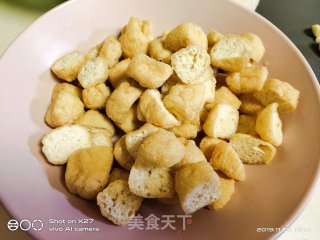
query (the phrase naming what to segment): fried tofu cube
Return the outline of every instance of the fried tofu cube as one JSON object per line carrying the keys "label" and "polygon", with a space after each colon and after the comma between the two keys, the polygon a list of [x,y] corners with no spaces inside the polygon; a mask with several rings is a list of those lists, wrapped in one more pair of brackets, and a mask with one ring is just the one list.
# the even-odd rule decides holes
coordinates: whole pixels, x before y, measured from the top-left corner
{"label": "fried tofu cube", "polygon": [[207,35],[208,42],[208,46],[210,50],[211,50],[211,49],[224,35],[218,31],[214,30],[210,30]]}
{"label": "fried tofu cube", "polygon": [[149,123],[145,123],[143,126],[136,130],[126,134],[125,143],[127,151],[135,158],[137,158],[139,148],[142,143],[145,139],[147,137],[151,134],[159,130],[159,127],[157,127]]}
{"label": "fried tofu cube", "polygon": [[84,105],[80,99],[80,98],[76,96],[68,91],[59,91],[59,93],[55,94],[55,96],[53,100],[50,105],[45,117],[45,121],[52,127],[59,127],[64,125],[71,124],[75,123],[84,113]]}
{"label": "fried tofu cube", "polygon": [[105,108],[106,102],[108,98],[111,94],[110,88],[105,85],[105,83],[101,83],[94,86],[87,88],[85,88],[82,92],[83,101],[86,107],[90,109],[101,109]]}
{"label": "fried tofu cube", "polygon": [[113,137],[115,133],[115,129],[112,123],[106,116],[95,110],[90,110],[86,112],[84,112],[86,113],[75,122],[78,124],[87,127],[91,136],[92,144],[94,146],[98,146],[113,147],[112,141],[112,137]]}
{"label": "fried tofu cube", "polygon": [[229,104],[235,108],[235,109],[239,109],[241,102],[236,95],[231,92],[228,88],[223,86],[215,91],[215,99],[213,103],[212,104],[208,104],[206,105],[206,109],[210,110],[216,105],[220,103],[224,103]]}
{"label": "fried tofu cube", "polygon": [[129,177],[129,183],[130,191],[134,194],[146,198],[169,198],[173,197],[175,193],[174,182],[174,177],[168,168],[164,168],[148,167],[142,165],[136,162],[131,169]]}
{"label": "fried tofu cube", "polygon": [[108,130],[101,128],[92,127],[88,128],[91,137],[92,145],[92,146],[109,147],[113,147],[112,138]]}
{"label": "fried tofu cube", "polygon": [[200,121],[200,114],[204,105],[205,101],[204,96],[205,91],[204,86],[201,82],[196,84],[185,85],[181,84],[177,84],[171,87],[169,94],[165,96],[163,101],[166,108],[172,113],[180,120],[184,123],[189,123],[199,125]]}
{"label": "fried tofu cube", "polygon": [[216,138],[224,138],[228,139],[229,138],[236,132],[238,124],[239,118],[239,112],[230,105],[228,104],[221,103],[217,105],[212,109],[211,109],[205,122],[203,125],[203,129],[206,134],[211,137]]}
{"label": "fried tofu cube", "polygon": [[237,35],[228,34],[221,38],[212,48],[210,53],[211,61],[212,66],[217,67],[226,71],[235,72],[239,72],[243,70],[248,64],[253,54],[253,47],[251,41],[244,37]]}
{"label": "fried tofu cube", "polygon": [[99,54],[100,57],[104,58],[107,64],[108,68],[110,68],[117,64],[122,54],[121,44],[120,43],[115,36],[108,36],[104,41],[101,47]]}
{"label": "fried tofu cube", "polygon": [[217,199],[208,205],[208,208],[212,210],[217,210],[222,208],[229,202],[231,197],[234,192],[235,188],[235,181],[232,179],[224,177],[219,175],[220,182],[221,186],[221,196]]}
{"label": "fried tofu cube", "polygon": [[171,55],[171,64],[177,75],[181,80],[183,82],[187,84],[195,83],[203,75],[205,71],[210,65],[210,57],[205,48],[195,45],[191,45],[178,51]]}
{"label": "fried tofu cube", "polygon": [[320,25],[319,24],[315,24],[311,26],[313,27],[311,28],[313,33],[315,37],[319,37],[320,35]]}
{"label": "fried tofu cube", "polygon": [[203,138],[200,143],[200,148],[201,150],[204,154],[207,160],[210,161],[212,155],[216,146],[221,142],[223,142],[223,140],[206,136],[206,137]]}
{"label": "fried tofu cube", "polygon": [[251,94],[242,94],[239,98],[241,102],[240,108],[239,109],[240,113],[251,115],[255,115],[265,107]]}
{"label": "fried tofu cube", "polygon": [[237,180],[241,181],[245,180],[245,170],[244,166],[239,157],[237,153],[233,148],[232,145],[226,142],[220,142],[215,148],[211,158],[210,161],[211,166],[216,170],[218,170],[222,172],[227,176],[235,180]]}
{"label": "fried tofu cube", "polygon": [[124,82],[117,88],[113,91],[107,101],[106,106],[106,112],[109,118],[113,120],[118,126],[122,125],[123,123],[127,123],[128,119],[129,118],[133,118],[134,114],[134,110],[131,110],[133,106],[134,103],[138,100],[142,93],[142,89],[140,87],[133,84],[127,83],[129,82]]}
{"label": "fried tofu cube", "polygon": [[153,39],[153,34],[152,25],[150,21],[148,20],[142,20],[137,18],[131,17],[128,23],[124,28],[121,33],[121,36],[119,37],[119,41],[121,44],[123,55],[126,58],[131,58],[140,53],[142,53],[147,54],[148,50],[148,46],[149,44]]}
{"label": "fried tofu cube", "polygon": [[161,94],[166,95],[170,92],[171,87],[172,87],[177,84],[183,84],[183,83],[180,79],[176,74],[175,71],[169,78],[169,79],[164,82],[160,89]]}
{"label": "fried tofu cube", "polygon": [[120,179],[109,184],[103,191],[98,194],[97,199],[97,204],[99,207],[102,215],[113,222],[114,224],[119,225],[124,225],[128,224],[130,220],[134,218],[136,211],[140,208],[143,198],[135,195],[131,192],[127,181]]}
{"label": "fried tofu cube", "polygon": [[176,170],[184,166],[189,164],[198,162],[203,161],[207,161],[203,153],[197,146],[193,140],[189,140],[182,138],[178,139],[183,143],[186,148],[185,154],[183,158],[177,163],[173,166],[173,169]]}
{"label": "fried tofu cube", "polygon": [[126,133],[132,132],[142,126],[143,123],[138,120],[137,115],[137,106],[135,103],[127,112],[123,112],[123,116],[122,114],[123,119],[119,122],[115,122],[115,123],[120,129]]}
{"label": "fried tofu cube", "polygon": [[230,140],[230,144],[235,151],[236,151],[240,158],[243,163],[250,164],[262,164],[269,163],[274,157],[276,153],[276,148],[271,144],[260,139],[254,137],[250,135],[237,133],[232,136]]}
{"label": "fried tofu cube", "polygon": [[183,123],[179,126],[178,126],[168,129],[172,132],[178,137],[182,137],[188,139],[193,139],[197,137],[197,133],[201,130],[201,127],[197,125],[187,123]]}
{"label": "fried tofu cube", "polygon": [[83,116],[76,121],[77,124],[90,128],[99,128],[104,129],[108,131],[110,136],[114,136],[115,132],[115,129],[111,121],[103,114],[96,110],[90,110],[86,112],[85,112]]}
{"label": "fried tofu cube", "polygon": [[237,130],[237,133],[241,133],[250,135],[255,136],[257,136],[257,133],[255,129],[256,127],[256,118],[255,116],[245,115],[240,115],[239,118],[239,122]]}
{"label": "fried tofu cube", "polygon": [[81,53],[77,51],[73,51],[61,57],[57,60],[55,61],[51,67],[51,71],[59,78],[64,80],[68,82],[70,82],[76,79],[77,79],[78,73],[80,69],[86,61],[87,60],[85,54]]}
{"label": "fried tofu cube", "polygon": [[151,58],[144,54],[138,54],[132,58],[128,66],[127,71],[127,75],[131,77],[137,81],[142,87],[149,88],[153,89],[158,88],[172,75],[173,71],[172,67],[166,63],[160,62],[152,58]]}
{"label": "fried tofu cube", "polygon": [[141,97],[140,97],[138,105],[138,120],[148,122],[156,126],[161,127],[167,129],[169,129],[173,127],[178,126],[182,123],[174,117],[166,108],[162,101],[162,97],[159,91],[157,90],[151,89],[147,89],[149,90],[145,90]]}
{"label": "fried tofu cube", "polygon": [[165,32],[164,35],[160,37],[153,40],[149,45],[149,55],[156,60],[164,62],[169,64],[171,59],[172,51],[164,46],[164,41],[167,34]]}
{"label": "fried tofu cube", "polygon": [[214,102],[215,98],[215,90],[217,81],[214,75],[213,69],[209,66],[210,67],[207,67],[203,74],[196,83],[203,83],[204,85],[205,92],[204,93],[205,104],[209,104]]}
{"label": "fried tofu cube", "polygon": [[206,206],[213,201],[219,198],[221,194],[221,188],[220,181],[218,176],[207,161],[199,161],[201,162],[193,163],[189,164],[181,168],[176,172],[175,177],[175,188],[177,193],[179,197],[180,204],[185,214],[191,214],[201,208]]}
{"label": "fried tofu cube", "polygon": [[180,161],[184,157],[186,152],[186,148],[182,142],[171,132],[163,129],[159,129],[159,130],[152,133],[144,139],[138,150],[136,162],[140,163],[145,166],[150,167],[157,167],[157,168],[161,167],[168,168],[174,165]]}
{"label": "fried tofu cube", "polygon": [[120,166],[130,171],[135,161],[135,160],[127,150],[126,148],[126,144],[125,139],[126,139],[126,135],[123,135],[115,144],[113,153],[116,161],[118,162]]}
{"label": "fried tofu cube", "polygon": [[254,93],[261,90],[263,87],[268,75],[268,71],[266,67],[262,66],[252,66],[246,68],[240,72],[235,73],[231,73],[227,75],[226,82],[230,90],[235,93]]}
{"label": "fried tofu cube", "polygon": [[270,143],[274,145],[275,146],[279,146],[282,144],[283,140],[282,126],[282,122],[277,111],[278,105],[277,103],[273,103],[264,108],[263,110],[258,113],[256,122],[255,129],[261,138],[261,139]]}
{"label": "fried tofu cube", "polygon": [[71,84],[67,83],[57,83],[54,88],[52,93],[51,102],[55,101],[57,97],[61,91],[66,91],[72,94],[80,99],[81,99],[82,93],[81,89]]}
{"label": "fried tofu cube", "polygon": [[104,58],[99,57],[95,57],[97,58],[90,59],[83,65],[79,71],[78,75],[78,79],[80,83],[83,88],[88,88],[104,82],[107,80],[109,71],[107,64]]}
{"label": "fried tofu cube", "polygon": [[164,42],[165,47],[175,52],[181,49],[191,45],[197,45],[205,49],[209,48],[208,47],[208,41],[206,35],[200,26],[196,25],[192,23],[182,23],[170,31],[166,36]]}
{"label": "fried tofu cube", "polygon": [[261,39],[258,35],[248,32],[244,32],[246,33],[240,34],[244,37],[251,41],[251,42],[253,46],[253,53],[251,57],[252,60],[257,63],[261,60],[265,52],[265,48],[263,43]]}
{"label": "fried tofu cube", "polygon": [[127,69],[131,60],[132,59],[125,59],[119,62],[110,69],[109,74],[109,80],[113,87],[113,88],[117,88],[122,82],[127,81],[127,80],[129,77],[127,74]]}
{"label": "fried tofu cube", "polygon": [[294,111],[297,107],[298,102],[299,98],[300,92],[297,90],[287,82],[278,80],[279,79],[270,79],[266,81],[264,86],[262,90],[258,92],[254,93],[254,97],[265,106],[275,102],[279,104],[278,111],[280,114]]}
{"label": "fried tofu cube", "polygon": [[68,161],[65,175],[65,179],[66,185],[68,189],[71,193],[79,196],[84,199],[92,200],[96,199],[98,193],[103,190],[107,183],[109,178],[109,176],[113,161],[112,147],[88,147],[90,148],[81,149],[70,156]]}
{"label": "fried tofu cube", "polygon": [[126,170],[121,168],[113,168],[109,176],[108,183],[109,185],[112,181],[113,182],[117,180],[121,180],[119,179],[123,180],[128,181],[129,177],[129,171]]}
{"label": "fried tofu cube", "polygon": [[103,43],[104,42],[100,43],[93,47],[88,51],[86,55],[87,59],[90,59],[95,58],[99,56],[99,53],[103,44]]}
{"label": "fried tofu cube", "polygon": [[61,165],[66,163],[71,154],[82,148],[92,147],[92,145],[90,133],[86,127],[74,124],[75,125],[66,125],[52,130],[45,135],[42,139],[42,151],[46,157],[49,162],[55,165]]}

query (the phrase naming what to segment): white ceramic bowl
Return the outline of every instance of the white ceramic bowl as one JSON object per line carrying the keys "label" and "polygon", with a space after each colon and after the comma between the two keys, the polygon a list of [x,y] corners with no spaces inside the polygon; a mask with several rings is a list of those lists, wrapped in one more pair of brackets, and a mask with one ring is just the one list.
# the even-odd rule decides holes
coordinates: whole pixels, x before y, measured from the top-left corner
{"label": "white ceramic bowl", "polygon": [[232,1],[241,5],[249,9],[254,11],[257,7],[259,3],[259,0],[229,0]]}
{"label": "white ceramic bowl", "polygon": [[[67,2],[46,14],[37,21],[20,36],[6,52],[0,62],[1,83],[0,106],[1,111],[0,124],[1,137],[0,142],[1,164],[0,173],[0,198],[13,217],[19,220],[26,219],[30,221],[38,219],[44,223],[43,229],[36,231],[31,228],[28,232],[37,239],[55,239],[181,239],[265,239],[276,236],[279,232],[259,232],[259,228],[280,228],[292,223],[308,200],[319,175],[320,137],[320,112],[319,85],[310,67],[295,46],[277,28],[257,14],[226,1],[204,0],[193,1],[179,0],[164,0],[160,1],[140,0],[131,1],[127,0],[81,0]],[[90,203],[68,193],[64,184],[64,167],[50,165],[41,153],[40,139],[49,129],[43,120],[55,81],[49,70],[53,61],[63,54],[75,49],[83,51],[100,42],[109,34],[118,33],[121,27],[126,24],[130,16],[151,19],[154,25],[156,35],[184,21],[193,22],[203,27],[205,31],[216,29],[224,33],[240,33],[246,31],[258,34],[265,44],[266,52],[263,61],[269,63],[269,76],[287,81],[301,91],[301,98],[297,111],[283,116],[284,144],[278,150],[277,156],[270,165],[256,166],[246,166],[247,179],[243,182],[236,182],[236,190],[230,202],[224,209],[214,212],[204,209],[194,214],[184,230],[181,222],[176,215],[182,213],[179,207],[161,204],[156,201],[145,201],[139,213],[146,217],[152,212],[163,220],[165,214],[174,215],[176,231],[168,228],[161,230],[129,230],[127,226],[121,227],[115,226],[101,216],[95,203]],[[51,232],[50,227],[69,227],[79,226],[99,228],[99,232]],[[92,223],[60,223],[54,224],[49,219],[78,221],[85,218],[94,219]]]}

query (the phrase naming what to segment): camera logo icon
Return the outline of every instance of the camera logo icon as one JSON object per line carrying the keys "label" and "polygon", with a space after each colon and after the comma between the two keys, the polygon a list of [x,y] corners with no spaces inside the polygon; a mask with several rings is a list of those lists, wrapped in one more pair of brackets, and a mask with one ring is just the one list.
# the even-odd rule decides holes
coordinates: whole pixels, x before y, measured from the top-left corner
{"label": "camera logo icon", "polygon": [[42,230],[44,225],[42,220],[37,219],[33,220],[32,222],[27,219],[24,219],[20,221],[20,222],[15,219],[12,219],[8,221],[7,226],[10,231],[15,231],[20,228],[23,231],[27,231],[31,229],[35,231],[40,231]]}
{"label": "camera logo icon", "polygon": [[12,219],[8,221],[7,226],[10,231],[16,231],[19,227],[19,222],[17,220],[13,219]]}

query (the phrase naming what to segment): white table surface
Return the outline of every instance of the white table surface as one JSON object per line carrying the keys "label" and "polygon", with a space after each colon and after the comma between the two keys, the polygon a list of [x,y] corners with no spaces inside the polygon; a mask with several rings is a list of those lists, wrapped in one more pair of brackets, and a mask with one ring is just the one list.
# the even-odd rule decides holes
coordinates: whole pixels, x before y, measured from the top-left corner
{"label": "white table surface", "polygon": [[[14,1],[16,0],[0,0],[0,56],[4,53],[6,49],[23,30],[24,30],[34,21],[46,11],[52,7],[53,3],[45,4],[37,4],[32,7],[33,1],[29,0],[31,7],[21,4],[22,0]],[[318,183],[318,187],[309,203],[301,215],[296,220],[292,226],[277,239],[282,240],[320,240],[320,187]],[[10,232],[7,228],[7,223],[11,218],[9,214],[8,214],[0,203],[0,239],[5,239],[28,240],[32,238],[24,232],[20,231]]]}

